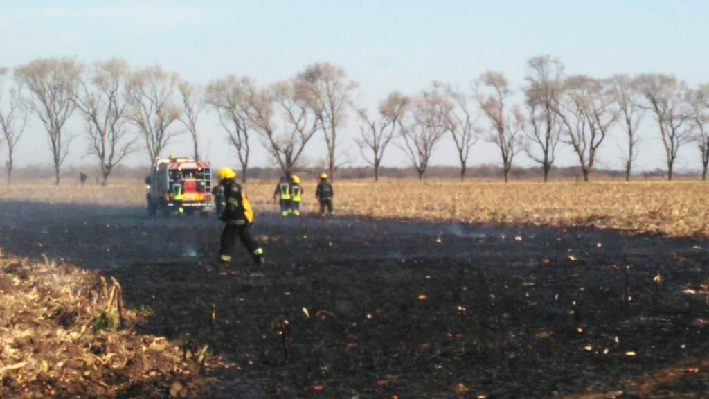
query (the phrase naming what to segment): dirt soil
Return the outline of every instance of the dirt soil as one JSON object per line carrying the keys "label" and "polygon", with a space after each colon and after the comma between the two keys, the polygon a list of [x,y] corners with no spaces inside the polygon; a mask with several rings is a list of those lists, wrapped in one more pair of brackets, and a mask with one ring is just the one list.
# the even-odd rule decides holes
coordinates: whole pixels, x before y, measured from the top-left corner
{"label": "dirt soil", "polygon": [[[210,264],[216,253],[220,224],[208,217],[146,218],[144,208],[82,205],[0,202],[0,246],[20,257],[66,263],[117,278],[123,289],[126,307],[144,316],[136,319],[136,331],[201,348],[208,344],[206,369],[199,379],[207,384],[203,391],[189,396],[205,398],[547,398],[554,397],[613,398],[709,398],[709,292],[709,240],[637,235],[593,228],[479,225],[308,216],[284,219],[274,214],[260,213],[252,231],[263,244],[268,263],[260,267],[251,264],[241,248],[232,267],[219,269]],[[186,394],[166,391],[156,387],[155,397]],[[131,397],[127,392],[113,392],[115,396]]]}

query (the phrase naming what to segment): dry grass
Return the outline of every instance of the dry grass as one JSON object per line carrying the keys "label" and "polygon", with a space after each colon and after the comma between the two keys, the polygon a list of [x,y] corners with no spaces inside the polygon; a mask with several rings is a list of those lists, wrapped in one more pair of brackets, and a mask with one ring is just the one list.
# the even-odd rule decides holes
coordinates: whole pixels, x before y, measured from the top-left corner
{"label": "dry grass", "polygon": [[73,397],[114,397],[128,394],[132,397],[153,397],[154,393],[177,389],[182,397],[195,397],[201,382],[195,378],[199,370],[197,362],[185,362],[178,343],[166,341],[163,337],[136,334],[130,327],[143,317],[137,312],[122,309],[122,294],[117,282],[109,289],[107,283],[99,284],[98,274],[62,264],[56,266],[45,259],[45,263],[33,263],[28,260],[5,256],[0,249],[0,333],[0,398]]}
{"label": "dry grass", "polygon": [[[545,184],[537,182],[513,182],[509,184],[498,182],[435,180],[420,182],[416,180],[384,180],[377,183],[368,180],[340,181],[335,186],[335,210],[339,214],[379,217],[412,218],[482,223],[516,223],[582,225],[666,234],[672,236],[709,235],[709,184],[697,181],[641,181],[629,183],[611,181],[587,183],[564,181]],[[0,200],[19,200],[99,204],[144,205],[145,187],[140,182],[118,181],[107,187],[86,186],[82,188],[76,184],[67,184],[57,188],[49,182],[22,182],[0,192]],[[246,185],[246,190],[257,210],[269,210],[273,208],[272,195],[276,182],[251,182]],[[303,208],[314,213],[317,207],[314,197],[315,181],[306,181]]]}
{"label": "dry grass", "polygon": [[[563,225],[593,225],[599,227],[658,233],[674,236],[709,235],[709,184],[696,181],[681,181],[675,182],[653,181],[627,183],[623,182],[553,182],[545,184],[537,182],[516,182],[512,183],[444,180],[433,180],[421,182],[414,180],[385,180],[377,184],[371,181],[347,181],[336,184],[335,206],[337,213],[377,217],[400,217],[430,220],[451,220],[473,223],[521,223]],[[270,197],[274,185],[257,184],[250,187],[251,196],[258,199]],[[316,207],[314,196],[315,183],[305,183],[307,209],[314,211]]]}
{"label": "dry grass", "polygon": [[0,201],[23,201],[57,203],[70,203],[104,205],[145,205],[145,198],[146,190],[145,185],[138,181],[126,180],[114,181],[109,186],[104,187],[88,184],[82,187],[78,182],[66,182],[59,186],[54,185],[53,180],[36,180],[34,181],[18,181],[9,186],[0,185]]}

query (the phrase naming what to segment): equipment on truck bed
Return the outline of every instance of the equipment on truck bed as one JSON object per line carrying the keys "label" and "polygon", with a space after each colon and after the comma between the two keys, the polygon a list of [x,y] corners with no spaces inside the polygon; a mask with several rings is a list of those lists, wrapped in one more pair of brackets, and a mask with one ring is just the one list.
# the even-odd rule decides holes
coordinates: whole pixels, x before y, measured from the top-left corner
{"label": "equipment on truck bed", "polygon": [[147,186],[147,210],[149,215],[154,215],[159,211],[167,214],[174,213],[180,214],[185,213],[202,212],[205,216],[208,207],[212,204],[211,183],[211,171],[209,161],[199,161],[189,158],[182,158],[170,156],[169,158],[156,158],[148,176],[144,179]]}

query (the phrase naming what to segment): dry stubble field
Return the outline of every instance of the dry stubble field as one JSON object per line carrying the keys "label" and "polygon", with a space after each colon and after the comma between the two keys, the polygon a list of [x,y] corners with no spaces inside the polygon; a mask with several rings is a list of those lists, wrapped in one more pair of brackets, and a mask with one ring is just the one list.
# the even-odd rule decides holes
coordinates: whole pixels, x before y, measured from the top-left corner
{"label": "dry stubble field", "polygon": [[[211,218],[147,218],[144,208],[144,185],[125,181],[102,187],[20,181],[0,195],[0,289],[4,298],[0,328],[0,397],[120,397],[269,398],[273,397],[414,398],[709,398],[709,251],[706,184],[698,182],[516,183],[390,180],[380,182],[350,181],[335,184],[337,218],[283,219],[271,212],[274,183],[249,183],[246,188],[258,212],[254,231],[268,256],[265,267],[251,266],[242,252],[233,268],[217,270],[211,266],[220,224]],[[111,296],[98,282],[100,276],[116,277],[125,301],[124,328],[106,323],[117,311]],[[306,181],[306,208],[314,211],[314,181]]]}
{"label": "dry stubble field", "polygon": [[[378,183],[368,180],[349,180],[336,183],[336,212],[340,215],[365,216],[381,218],[408,218],[430,221],[454,221],[466,223],[525,224],[561,226],[590,226],[676,236],[709,236],[709,183],[692,180],[669,182],[659,180],[626,182],[604,181],[587,183],[570,181],[543,183],[526,181],[509,183],[476,181],[438,180],[408,180],[383,180]],[[145,186],[140,182],[124,180],[113,182],[107,187],[88,186],[82,187],[72,181],[57,187],[49,182],[18,182],[8,189],[0,190],[0,201],[32,201],[108,205],[144,205]],[[274,182],[250,181],[245,187],[255,207],[261,210],[271,210]],[[315,190],[316,182],[307,179],[304,183],[305,195],[303,207],[311,212],[316,212]]]}

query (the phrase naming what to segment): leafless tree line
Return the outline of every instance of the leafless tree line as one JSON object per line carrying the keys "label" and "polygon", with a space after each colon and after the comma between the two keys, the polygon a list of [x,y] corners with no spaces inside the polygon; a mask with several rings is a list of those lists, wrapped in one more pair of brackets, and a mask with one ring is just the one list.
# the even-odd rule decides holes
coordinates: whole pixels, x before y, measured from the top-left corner
{"label": "leafless tree line", "polygon": [[313,162],[305,158],[305,148],[318,136],[325,142],[327,152],[322,163],[332,176],[351,160],[343,130],[351,114],[360,129],[355,141],[365,162],[373,167],[375,179],[379,178],[382,162],[391,144],[401,150],[422,179],[438,144],[447,137],[454,142],[462,179],[465,175],[472,149],[480,140],[494,144],[498,149],[506,182],[517,157],[522,153],[540,165],[546,182],[561,144],[574,152],[584,179],[588,181],[612,130],[622,131],[622,156],[628,181],[639,151],[641,123],[654,119],[664,148],[668,179],[672,179],[679,149],[694,142],[700,151],[704,180],[709,166],[709,84],[693,88],[671,75],[643,74],[636,76],[618,75],[603,79],[580,75],[566,75],[563,63],[550,55],[529,58],[525,82],[517,91],[500,71],[485,71],[467,87],[437,81],[414,96],[395,91],[382,100],[374,114],[354,103],[358,84],[349,78],[345,70],[329,63],[314,63],[287,79],[263,86],[247,76],[227,75],[202,86],[185,80],[158,65],[133,69],[124,60],[116,58],[85,65],[72,58],[52,58],[35,60],[12,70],[0,67],[0,141],[8,148],[7,178],[10,182],[14,148],[25,130],[31,114],[43,125],[52,156],[57,183],[75,133],[67,128],[67,121],[76,112],[85,123],[81,132],[88,143],[87,154],[97,158],[105,184],[115,166],[142,146],[152,163],[179,134],[190,133],[195,159],[200,157],[198,121],[204,111],[215,112],[228,143],[235,149],[244,181],[247,177],[254,138],[264,147],[274,163],[287,173]]}

